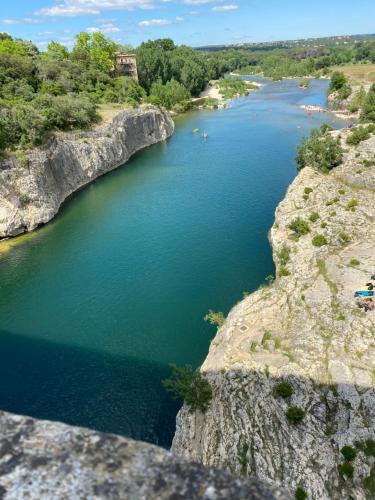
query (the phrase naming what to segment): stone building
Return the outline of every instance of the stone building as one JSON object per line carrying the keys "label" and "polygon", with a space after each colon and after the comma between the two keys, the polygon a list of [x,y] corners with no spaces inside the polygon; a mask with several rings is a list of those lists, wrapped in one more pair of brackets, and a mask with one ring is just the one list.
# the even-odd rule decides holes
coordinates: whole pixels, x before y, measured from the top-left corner
{"label": "stone building", "polygon": [[130,77],[138,83],[138,76],[136,58],[135,54],[129,54],[117,52],[116,55],[116,71],[119,76],[126,76]]}

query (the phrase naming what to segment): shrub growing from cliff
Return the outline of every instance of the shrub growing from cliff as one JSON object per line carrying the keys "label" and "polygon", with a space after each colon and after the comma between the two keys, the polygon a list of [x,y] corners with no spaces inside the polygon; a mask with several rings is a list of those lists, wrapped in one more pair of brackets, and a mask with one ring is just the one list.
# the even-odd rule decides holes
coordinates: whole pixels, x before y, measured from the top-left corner
{"label": "shrub growing from cliff", "polygon": [[174,364],[170,364],[172,374],[170,378],[163,381],[163,385],[167,391],[171,393],[174,399],[181,399],[188,406],[190,411],[193,412],[199,409],[202,413],[206,412],[212,399],[212,389],[208,381],[204,378],[202,376],[199,370],[194,370],[191,365],[187,365],[184,367],[178,367]]}
{"label": "shrub growing from cliff", "polygon": [[370,134],[374,132],[375,132],[375,126],[371,125],[367,127],[360,126],[352,130],[346,141],[348,145],[357,145],[361,142],[370,138]]}
{"label": "shrub growing from cliff", "polygon": [[339,465],[338,469],[339,469],[340,474],[347,477],[348,479],[352,479],[354,475],[354,469],[353,465],[347,462],[344,463]]}
{"label": "shrub growing from cliff", "polygon": [[295,492],[295,499],[298,500],[305,500],[309,497],[308,496],[306,492],[303,487],[299,486],[298,486]]}
{"label": "shrub growing from cliff", "polygon": [[325,236],[323,235],[317,234],[319,235],[315,235],[312,240],[312,244],[317,247],[321,247],[325,245],[327,245],[328,242]]}
{"label": "shrub growing from cliff", "polygon": [[308,234],[310,232],[310,228],[308,222],[303,219],[299,217],[296,217],[288,226],[288,228],[292,230],[296,235],[300,236]]}
{"label": "shrub growing from cliff", "polygon": [[347,462],[348,461],[353,461],[356,457],[357,454],[354,448],[350,446],[345,446],[340,449],[341,453]]}
{"label": "shrub growing from cliff", "polygon": [[279,396],[283,398],[286,398],[290,397],[293,393],[293,389],[291,385],[287,382],[281,382],[275,386],[275,393]]}
{"label": "shrub growing from cliff", "polygon": [[305,411],[302,408],[298,407],[289,407],[286,413],[286,415],[290,423],[296,424],[300,423],[303,419],[305,415]]}
{"label": "shrub growing from cliff", "polygon": [[297,155],[296,159],[297,165],[297,169],[300,170],[307,166],[309,166],[325,173],[329,172],[331,169],[341,164],[343,157],[343,152],[338,139],[333,138],[329,133],[332,129],[326,125],[322,125],[319,129],[315,129],[311,131],[310,137],[303,138],[301,144],[297,149]]}
{"label": "shrub growing from cliff", "polygon": [[225,321],[225,317],[223,313],[221,312],[215,312],[211,310],[209,310],[209,312],[204,316],[204,320],[209,322],[211,325],[216,326],[219,328],[223,325]]}

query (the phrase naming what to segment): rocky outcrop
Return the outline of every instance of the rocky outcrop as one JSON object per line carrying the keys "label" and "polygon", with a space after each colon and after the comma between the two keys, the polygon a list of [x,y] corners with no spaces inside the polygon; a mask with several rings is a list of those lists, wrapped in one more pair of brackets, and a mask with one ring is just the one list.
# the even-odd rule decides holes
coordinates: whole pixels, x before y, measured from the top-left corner
{"label": "rocky outcrop", "polygon": [[0,498],[5,500],[98,499],[161,500],[165,499],[210,500],[244,499],[249,500],[287,500],[292,497],[277,488],[270,488],[258,480],[236,478],[223,471],[205,468],[201,465],[187,461],[163,449],[147,444],[112,435],[100,433],[55,422],[42,421],[0,412]]}
{"label": "rocky outcrop", "polygon": [[[234,473],[254,475],[263,480],[295,490],[300,485],[312,499],[374,498],[374,476],[375,430],[375,311],[365,312],[357,306],[354,291],[365,288],[375,270],[375,136],[354,148],[346,149],[343,164],[327,175],[309,168],[303,169],[292,184],[277,210],[270,236],[278,277],[272,285],[261,288],[234,307],[213,341],[201,370],[212,384],[214,396],[207,414],[191,413],[184,406],[177,417],[177,428],[172,449],[177,453],[207,465],[224,468]],[[297,216],[309,222],[310,232],[297,238],[288,226]],[[347,445],[356,449],[357,456],[351,463],[355,472],[351,479],[348,465],[340,469],[345,460],[340,450]],[[306,414],[300,423],[294,423],[286,416],[289,407],[299,407]],[[281,381],[289,383],[294,393],[286,398],[277,395],[276,388]],[[323,246],[316,246],[311,242],[316,235],[325,236],[318,241]],[[348,148],[345,141],[348,131],[341,131],[342,146]]]}
{"label": "rocky outcrop", "polygon": [[10,156],[0,162],[0,238],[14,236],[26,231],[30,231],[52,219],[66,198],[76,191],[100,176],[124,164],[133,154],[141,149],[166,139],[173,133],[174,125],[168,113],[152,106],[133,110],[123,111],[116,115],[112,121],[90,130],[77,133],[60,134],[51,138],[47,144],[29,151],[25,154]]}

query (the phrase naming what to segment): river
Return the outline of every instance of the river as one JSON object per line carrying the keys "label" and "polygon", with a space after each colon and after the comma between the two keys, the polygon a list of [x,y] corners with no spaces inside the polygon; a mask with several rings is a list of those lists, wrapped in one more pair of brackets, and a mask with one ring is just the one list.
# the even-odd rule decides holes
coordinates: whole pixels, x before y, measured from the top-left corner
{"label": "river", "polygon": [[[101,178],[71,198],[52,222],[34,233],[0,245],[0,409],[121,434],[166,446],[170,446],[179,403],[171,399],[161,386],[161,380],[169,374],[169,363],[200,365],[216,331],[202,320],[208,309],[226,312],[247,292],[255,290],[274,269],[267,237],[276,207],[296,173],[294,161],[296,146],[302,135],[324,122],[340,128],[344,122],[322,113],[307,114],[297,106],[309,103],[325,105],[328,81],[315,80],[307,91],[299,88],[297,80],[263,81],[264,87],[249,96],[232,101],[228,109],[190,113],[176,119],[176,132],[171,139],[139,153],[123,167]],[[202,137],[203,131],[209,135],[206,141]],[[191,131],[200,128],[198,135]]]}

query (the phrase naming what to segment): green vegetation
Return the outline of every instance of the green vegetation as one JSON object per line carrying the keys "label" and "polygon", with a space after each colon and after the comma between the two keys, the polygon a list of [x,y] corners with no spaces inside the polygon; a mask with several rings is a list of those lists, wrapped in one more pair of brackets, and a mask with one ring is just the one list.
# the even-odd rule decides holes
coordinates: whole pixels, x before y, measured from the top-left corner
{"label": "green vegetation", "polygon": [[370,89],[364,101],[362,109],[361,117],[361,121],[364,122],[375,122],[375,84],[373,84]]}
{"label": "green vegetation", "polygon": [[39,144],[46,140],[51,132],[62,130],[84,129],[99,121],[97,106],[112,103],[136,106],[143,102],[149,102],[180,111],[188,108],[191,97],[198,95],[210,79],[220,77],[224,71],[219,62],[189,47],[178,47],[168,38],[143,43],[136,51],[140,85],[126,77],[117,77],[115,67],[115,52],[130,49],[120,46],[99,32],[91,34],[82,31],[77,37],[71,52],[58,42],[51,42],[45,52],[41,52],[30,42],[12,38],[4,33],[0,37],[0,152],[6,149],[23,148]]}
{"label": "green vegetation", "polygon": [[354,475],[354,469],[353,465],[347,462],[344,463],[339,465],[338,469],[339,469],[340,474],[347,477],[348,479],[352,479]]}
{"label": "green vegetation", "polygon": [[345,75],[341,72],[334,72],[331,76],[331,81],[329,89],[329,94],[335,93],[340,100],[344,100],[350,96],[352,92],[352,90],[349,84]]}
{"label": "green vegetation", "polygon": [[225,99],[230,99],[237,96],[247,95],[250,89],[255,87],[253,85],[251,86],[244,81],[244,80],[239,77],[233,77],[229,78],[224,78],[220,79],[217,83],[218,88]]}
{"label": "green vegetation", "polygon": [[302,139],[302,143],[297,149],[297,155],[296,159],[297,165],[297,169],[300,170],[305,167],[309,166],[325,173],[329,172],[333,168],[341,164],[343,157],[343,152],[338,139],[334,139],[329,133],[332,129],[327,125],[323,125],[318,129],[313,129],[311,132],[310,137]]}
{"label": "green vegetation", "polygon": [[268,332],[265,332],[262,338],[261,344],[264,346],[266,345],[268,341],[272,339],[272,335],[271,332],[267,331]]}
{"label": "green vegetation", "polygon": [[286,413],[287,418],[291,423],[296,424],[300,423],[303,419],[305,415],[305,411],[302,408],[298,407],[289,407]]}
{"label": "green vegetation", "polygon": [[278,271],[278,276],[283,277],[289,276],[290,274],[290,272],[287,267],[283,266],[281,266]]}
{"label": "green vegetation", "polygon": [[353,129],[348,137],[346,141],[347,144],[352,145],[357,145],[361,142],[370,138],[370,134],[375,132],[375,125],[370,124],[372,125],[370,125],[366,127],[360,126]]}
{"label": "green vegetation", "polygon": [[245,473],[249,461],[247,455],[249,448],[249,446],[246,442],[238,451],[238,460],[241,466],[242,472],[243,473]]}
{"label": "green vegetation", "polygon": [[360,450],[364,452],[366,456],[371,457],[375,457],[375,442],[373,439],[369,439],[365,441],[358,441],[354,443],[357,450]]}
{"label": "green vegetation", "polygon": [[353,267],[358,266],[360,265],[360,261],[354,258],[350,261],[349,265]]}
{"label": "green vegetation", "polygon": [[322,227],[323,229],[327,227],[327,223],[323,221],[320,225],[321,229]]}
{"label": "green vegetation", "polygon": [[316,212],[312,212],[309,217],[309,219],[312,223],[316,222],[319,218],[320,217],[318,213]]}
{"label": "green vegetation", "polygon": [[300,88],[308,88],[310,87],[310,83],[308,79],[302,79],[304,80],[300,80],[299,85]]}
{"label": "green vegetation", "polygon": [[353,461],[356,457],[357,453],[356,453],[355,449],[350,446],[345,446],[340,450],[341,452],[346,461]]}
{"label": "green vegetation", "polygon": [[299,486],[298,486],[295,492],[295,499],[298,500],[305,500],[309,497],[308,496],[306,492],[303,487]]}
{"label": "green vegetation", "polygon": [[360,109],[362,109],[366,100],[366,91],[365,91],[363,86],[361,86],[360,90],[356,93],[352,99],[348,107],[349,111],[353,113],[357,112]]}
{"label": "green vegetation", "polygon": [[299,217],[298,217],[292,221],[288,226],[288,228],[292,230],[298,236],[306,235],[310,232],[310,228],[308,222],[303,219]]}
{"label": "green vegetation", "polygon": [[348,211],[353,211],[353,213],[358,205],[358,201],[357,199],[353,199],[349,201],[346,207],[347,212]]}
{"label": "green vegetation", "polygon": [[312,191],[313,193],[313,189],[310,187],[305,187],[304,190],[304,194],[309,195]]}
{"label": "green vegetation", "polygon": [[204,320],[204,321],[208,321],[211,325],[216,326],[219,328],[223,325],[225,321],[225,317],[223,313],[221,312],[215,312],[211,310],[209,310],[209,312],[205,315]]}
{"label": "green vegetation", "polygon": [[286,266],[290,259],[290,248],[284,243],[281,247],[279,251],[277,253],[277,258],[279,262],[282,266]]}
{"label": "green vegetation", "polygon": [[321,247],[325,245],[327,245],[328,242],[324,235],[317,234],[319,235],[315,235],[312,240],[312,244],[317,247]]}
{"label": "green vegetation", "polygon": [[[296,43],[283,42],[246,45],[219,50],[215,47],[205,48],[206,53],[228,71],[236,70],[236,73],[245,75],[260,74],[277,80],[283,77],[300,77],[315,76],[328,74],[333,66],[337,67],[354,64],[375,62],[375,44],[373,40],[345,40],[345,43],[336,39],[334,42],[328,39],[310,42],[306,40]],[[307,80],[298,82],[304,86]],[[366,68],[366,64],[360,66]]]}
{"label": "green vegetation", "polygon": [[212,399],[212,390],[210,385],[206,379],[202,377],[199,370],[194,370],[191,365],[187,365],[184,367],[178,367],[174,364],[170,365],[172,372],[171,377],[162,382],[166,390],[172,394],[173,398],[178,399],[182,399],[192,412],[199,410],[203,413],[206,412]]}
{"label": "green vegetation", "polygon": [[370,475],[368,477],[364,478],[363,483],[364,487],[368,492],[370,494],[370,498],[374,498],[375,494],[375,464],[373,464],[370,471]]}
{"label": "green vegetation", "polygon": [[153,105],[161,105],[168,109],[173,109],[177,111],[185,111],[190,105],[190,100],[191,96],[188,90],[180,83],[173,79],[164,84],[159,81],[154,83],[151,88],[149,100]]}
{"label": "green vegetation", "polygon": [[339,238],[342,244],[345,244],[349,242],[350,240],[349,234],[343,231],[339,233]]}
{"label": "green vegetation", "polygon": [[286,398],[290,397],[293,393],[293,389],[291,385],[287,382],[281,382],[275,386],[275,393],[279,396],[283,398]]}

